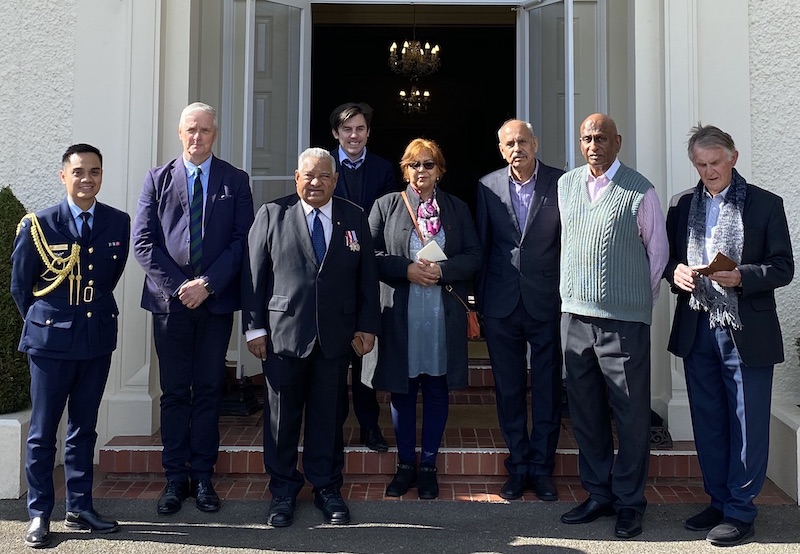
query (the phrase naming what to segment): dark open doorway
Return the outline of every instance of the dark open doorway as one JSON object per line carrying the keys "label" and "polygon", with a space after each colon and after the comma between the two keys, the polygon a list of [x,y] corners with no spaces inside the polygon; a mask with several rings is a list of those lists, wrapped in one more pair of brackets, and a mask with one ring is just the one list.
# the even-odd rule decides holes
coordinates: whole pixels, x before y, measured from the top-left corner
{"label": "dark open doorway", "polygon": [[423,137],[435,140],[440,144],[447,162],[447,171],[441,187],[473,205],[475,183],[479,177],[503,164],[497,148],[496,131],[503,121],[515,115],[516,75],[515,15],[510,8],[462,7],[417,7],[417,39],[438,43],[442,51],[442,65],[438,72],[420,79],[420,84],[430,91],[432,99],[428,113],[423,115],[405,115],[397,103],[397,91],[409,88],[409,80],[394,73],[388,67],[389,44],[411,38],[411,25],[398,25],[398,7],[371,6],[370,14],[376,14],[372,22],[364,22],[364,18],[347,15],[352,6],[320,5],[321,13],[315,6],[312,56],[311,145],[333,148],[336,144],[330,132],[328,120],[332,109],[346,101],[365,101],[376,111],[367,149],[397,164],[406,145],[412,138]]}

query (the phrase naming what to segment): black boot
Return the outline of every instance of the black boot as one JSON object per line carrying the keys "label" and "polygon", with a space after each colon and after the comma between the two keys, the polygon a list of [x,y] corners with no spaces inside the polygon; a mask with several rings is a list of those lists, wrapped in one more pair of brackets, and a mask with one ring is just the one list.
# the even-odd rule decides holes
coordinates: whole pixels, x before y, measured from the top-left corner
{"label": "black boot", "polygon": [[417,489],[418,489],[418,495],[420,499],[434,499],[438,497],[439,492],[439,488],[437,480],[437,469],[433,466],[421,466],[419,470]]}
{"label": "black boot", "polygon": [[416,463],[406,464],[408,463],[399,463],[397,467],[397,471],[394,477],[386,489],[386,496],[398,497],[404,495],[409,489],[417,485],[417,470]]}

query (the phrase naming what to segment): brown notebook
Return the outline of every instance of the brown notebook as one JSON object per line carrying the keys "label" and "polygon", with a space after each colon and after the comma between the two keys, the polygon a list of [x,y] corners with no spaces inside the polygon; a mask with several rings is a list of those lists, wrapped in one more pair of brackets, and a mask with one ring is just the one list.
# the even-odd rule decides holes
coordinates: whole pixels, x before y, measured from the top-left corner
{"label": "brown notebook", "polygon": [[710,263],[706,265],[694,266],[690,268],[700,274],[707,276],[718,271],[731,271],[737,267],[737,263],[722,253],[718,252]]}

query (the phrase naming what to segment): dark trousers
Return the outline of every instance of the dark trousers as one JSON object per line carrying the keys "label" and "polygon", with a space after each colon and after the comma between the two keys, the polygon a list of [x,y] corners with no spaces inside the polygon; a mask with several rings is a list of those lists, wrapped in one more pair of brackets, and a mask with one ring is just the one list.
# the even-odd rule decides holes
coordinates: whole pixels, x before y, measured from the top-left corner
{"label": "dark trousers", "polygon": [[166,478],[179,480],[211,478],[219,450],[219,419],[225,371],[225,360],[233,322],[232,314],[213,314],[202,306],[196,309],[166,314],[153,314],[155,344],[159,360],[162,395],[160,403],[161,413],[162,462]]}
{"label": "dark trousers", "polygon": [[353,410],[361,428],[366,429],[377,428],[380,409],[377,399],[377,394],[375,390],[365,385],[361,382],[362,362],[362,358],[354,354],[351,359],[351,385]]}
{"label": "dark trousers", "polygon": [[[521,300],[513,312],[506,318],[484,317],[483,331],[486,339],[495,382],[498,416],[502,433],[510,454],[504,465],[509,474],[527,474],[532,477],[552,474],[560,427],[561,411],[561,357],[558,320],[548,321],[539,321],[529,316]],[[528,368],[527,351],[529,345],[531,350],[531,429],[528,433],[528,409],[526,397],[528,390]]]}
{"label": "dark trousers", "polygon": [[263,365],[266,384],[266,396],[264,420],[264,467],[271,477],[269,487],[273,497],[286,496],[296,497],[304,485],[304,475],[297,470],[299,438],[304,419],[303,466],[304,474],[315,490],[341,487],[344,462],[343,439],[343,425],[347,410],[347,371],[350,355],[326,360],[317,344],[307,358],[297,358],[269,353]]}
{"label": "dark trousers", "polygon": [[58,426],[65,408],[68,413],[67,429],[64,450],[64,466],[66,486],[66,510],[71,511],[82,511],[93,508],[92,497],[94,449],[97,437],[96,428],[99,407],[109,372],[111,353],[87,360],[60,360],[38,356],[29,356],[31,383],[32,412],[26,450],[26,474],[29,487],[28,494],[28,516],[50,518],[55,500],[53,474],[56,451],[56,438]]}
{"label": "dark trousers", "polygon": [[421,375],[408,380],[408,393],[391,393],[391,409],[398,450],[398,459],[400,463],[412,464],[416,462],[415,450],[416,446],[417,397],[420,390],[422,391],[422,427],[420,465],[435,467],[437,454],[442,441],[448,416],[449,402],[447,376],[439,376]]}
{"label": "dark trousers", "polygon": [[696,446],[706,492],[711,498],[711,505],[723,512],[725,516],[751,523],[756,518],[757,509],[753,502],[762,489],[766,476],[769,443],[770,413],[773,366],[754,367],[743,364],[728,330],[717,328],[709,329],[707,313],[699,316],[695,338],[691,352],[684,360],[685,373]]}
{"label": "dark trousers", "polygon": [[[650,326],[642,323],[581,316],[565,313],[562,317],[561,333],[567,374],[567,390],[572,423],[579,450],[579,469],[582,485],[589,493],[591,498],[603,504],[613,503],[616,508],[632,508],[643,515],[646,505],[644,491],[648,475],[650,426]],[[611,421],[611,410],[615,419],[619,441],[619,449],[615,460]]]}

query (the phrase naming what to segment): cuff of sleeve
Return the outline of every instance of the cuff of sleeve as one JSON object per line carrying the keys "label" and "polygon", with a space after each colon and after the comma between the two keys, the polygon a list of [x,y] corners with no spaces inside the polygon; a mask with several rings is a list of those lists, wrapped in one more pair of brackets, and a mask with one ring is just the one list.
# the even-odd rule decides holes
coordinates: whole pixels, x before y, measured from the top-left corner
{"label": "cuff of sleeve", "polygon": [[266,329],[260,328],[262,329],[258,329],[246,330],[245,333],[246,341],[248,342],[257,338],[268,335]]}

